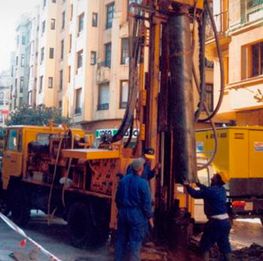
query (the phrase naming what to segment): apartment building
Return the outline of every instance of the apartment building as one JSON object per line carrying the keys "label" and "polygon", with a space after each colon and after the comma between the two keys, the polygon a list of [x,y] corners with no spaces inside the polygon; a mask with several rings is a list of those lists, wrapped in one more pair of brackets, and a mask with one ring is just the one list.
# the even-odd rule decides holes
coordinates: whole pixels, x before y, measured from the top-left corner
{"label": "apartment building", "polygon": [[140,2],[140,0],[129,0],[125,1],[117,0],[41,0],[41,4],[32,15],[30,20],[31,28],[30,40],[29,81],[27,97],[29,106],[44,105],[50,107],[57,107],[61,109],[63,115],[72,118],[74,125],[82,127],[90,131],[105,128],[118,128],[127,104],[128,92],[128,25],[127,17],[128,5],[133,2]]}
{"label": "apartment building", "polygon": [[12,74],[12,82],[11,87],[12,99],[10,105],[10,109],[13,110],[18,107],[28,103],[27,94],[28,90],[29,76],[29,70],[30,48],[29,42],[31,31],[31,23],[30,19],[28,15],[22,16],[18,25],[16,29],[16,50],[13,55],[14,55],[12,61],[11,65],[12,69],[11,68]]}
{"label": "apartment building", "polygon": [[68,66],[64,76],[65,86],[66,90],[64,91],[63,110],[64,115],[70,115],[76,124],[81,124],[86,130],[93,131],[106,128],[111,129],[118,128],[127,104],[128,90],[128,42],[127,40],[128,34],[127,13],[128,1],[119,1],[106,0],[94,1],[90,0],[88,1],[72,1],[68,9],[70,13],[68,31]]}
{"label": "apartment building", "polygon": [[6,119],[8,118],[9,112],[10,93],[11,81],[11,76],[10,71],[4,71],[0,73],[0,127],[6,126],[5,125]]}
{"label": "apartment building", "polygon": [[[223,103],[216,119],[223,122],[235,121],[237,125],[263,125],[263,32],[263,1],[259,0],[219,0],[214,2],[214,13],[219,33],[220,44],[222,52],[225,72],[225,89]],[[220,85],[219,74],[219,64],[215,49],[215,41],[212,39],[207,41],[207,50],[208,55],[214,62],[214,94],[215,98],[214,102],[216,102],[219,94]]]}

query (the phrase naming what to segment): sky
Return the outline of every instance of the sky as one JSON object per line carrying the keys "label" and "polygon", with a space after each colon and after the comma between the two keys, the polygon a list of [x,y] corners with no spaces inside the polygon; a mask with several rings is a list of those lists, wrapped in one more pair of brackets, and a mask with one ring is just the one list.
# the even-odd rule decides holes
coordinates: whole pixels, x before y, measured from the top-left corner
{"label": "sky", "polygon": [[24,13],[31,12],[40,0],[0,0],[0,71],[10,68],[10,53],[15,50],[15,33],[16,25],[18,21],[20,16]]}

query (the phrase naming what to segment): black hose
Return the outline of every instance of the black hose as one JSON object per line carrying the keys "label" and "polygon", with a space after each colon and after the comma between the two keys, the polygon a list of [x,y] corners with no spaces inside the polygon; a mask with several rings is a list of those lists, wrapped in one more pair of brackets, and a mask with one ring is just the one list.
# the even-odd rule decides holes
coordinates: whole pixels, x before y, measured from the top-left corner
{"label": "black hose", "polygon": [[205,71],[205,42],[206,24],[207,12],[204,10],[200,21],[198,21],[199,44],[199,63],[200,81],[199,94],[200,98],[198,106],[198,108],[195,113],[195,121],[196,123],[199,119],[200,115],[204,108],[204,106],[206,91]]}
{"label": "black hose", "polygon": [[129,66],[129,89],[128,102],[124,116],[124,117],[120,126],[117,132],[112,138],[111,142],[116,142],[122,139],[129,128],[133,123],[134,115],[134,113],[136,106],[138,91],[137,73],[137,69],[136,68],[140,58],[141,43],[141,39],[138,37],[141,24],[141,21],[133,17],[133,19],[136,19],[133,26],[132,35],[129,42],[130,63]]}
{"label": "black hose", "polygon": [[220,89],[220,93],[218,101],[216,106],[214,110],[206,118],[200,119],[199,118],[198,122],[205,122],[213,118],[219,110],[223,100],[224,92],[224,75],[223,62],[222,53],[220,49],[220,45],[218,36],[216,26],[213,15],[209,6],[208,0],[205,0],[204,5],[205,3],[205,8],[207,11],[209,18],[211,22],[212,27],[214,34],[219,61],[220,67],[220,85],[221,85]]}
{"label": "black hose", "polygon": [[133,131],[134,121],[133,117],[132,120],[130,128],[129,135],[127,142],[124,144],[124,148],[127,148],[129,145],[132,139]]}

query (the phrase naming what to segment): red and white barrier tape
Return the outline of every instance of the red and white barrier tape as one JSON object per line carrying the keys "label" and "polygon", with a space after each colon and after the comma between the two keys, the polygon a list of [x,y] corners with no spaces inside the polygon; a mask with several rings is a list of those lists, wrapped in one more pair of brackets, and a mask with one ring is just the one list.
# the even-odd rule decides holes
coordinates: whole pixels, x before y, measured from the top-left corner
{"label": "red and white barrier tape", "polygon": [[62,260],[58,258],[48,251],[43,247],[35,241],[28,236],[27,236],[25,232],[14,223],[7,217],[0,212],[0,218],[11,228],[19,234],[35,245],[41,252],[50,258],[50,260],[55,261],[62,261]]}

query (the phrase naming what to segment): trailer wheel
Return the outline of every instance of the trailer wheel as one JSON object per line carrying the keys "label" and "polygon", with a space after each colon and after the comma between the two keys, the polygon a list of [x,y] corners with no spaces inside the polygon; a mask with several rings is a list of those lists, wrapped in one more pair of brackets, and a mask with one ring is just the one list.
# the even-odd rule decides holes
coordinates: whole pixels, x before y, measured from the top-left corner
{"label": "trailer wheel", "polygon": [[72,204],[69,209],[68,218],[68,226],[72,245],[76,247],[83,248],[87,247],[92,245],[93,233],[93,229],[90,211],[89,210],[89,206],[84,203],[78,202]]}
{"label": "trailer wheel", "polygon": [[94,209],[91,203],[87,204],[79,202],[73,203],[70,207],[68,215],[68,224],[71,241],[72,245],[79,248],[96,247],[101,245],[105,243],[108,237],[108,231],[109,233],[108,225],[100,221],[100,217],[99,213],[94,213]]}
{"label": "trailer wheel", "polygon": [[21,226],[25,226],[28,222],[30,218],[30,212],[29,199],[27,194],[25,190],[22,186],[16,185],[15,185],[10,188],[9,192],[11,216],[11,218],[17,225]]}

